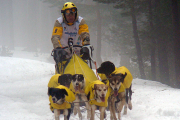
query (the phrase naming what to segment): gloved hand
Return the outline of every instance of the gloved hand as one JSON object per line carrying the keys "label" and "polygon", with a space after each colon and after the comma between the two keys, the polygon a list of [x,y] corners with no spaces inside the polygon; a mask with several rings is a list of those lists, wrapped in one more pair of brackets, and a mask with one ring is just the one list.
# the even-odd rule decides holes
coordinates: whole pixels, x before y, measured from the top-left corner
{"label": "gloved hand", "polygon": [[54,53],[53,56],[55,61],[58,62],[62,61],[66,59],[67,52],[63,49],[60,47],[56,47],[58,48],[54,49]]}
{"label": "gloved hand", "polygon": [[92,45],[86,45],[82,47],[80,51],[80,55],[82,55],[82,59],[86,60],[91,59],[92,55],[92,52],[94,49]]}
{"label": "gloved hand", "polygon": [[58,61],[57,56],[58,56],[58,52],[61,48],[62,47],[58,47],[54,49],[53,50],[53,55],[52,55],[56,63]]}

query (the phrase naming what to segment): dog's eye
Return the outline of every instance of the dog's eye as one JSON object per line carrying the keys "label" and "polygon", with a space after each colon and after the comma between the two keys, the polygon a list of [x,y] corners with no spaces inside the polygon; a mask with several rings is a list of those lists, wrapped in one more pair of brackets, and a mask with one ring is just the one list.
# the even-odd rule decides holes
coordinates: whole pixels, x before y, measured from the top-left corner
{"label": "dog's eye", "polygon": [[99,91],[100,92],[101,92],[100,88]]}
{"label": "dog's eye", "polygon": [[113,85],[114,85],[114,83],[110,83]]}
{"label": "dog's eye", "polygon": [[106,91],[106,89],[103,90]]}

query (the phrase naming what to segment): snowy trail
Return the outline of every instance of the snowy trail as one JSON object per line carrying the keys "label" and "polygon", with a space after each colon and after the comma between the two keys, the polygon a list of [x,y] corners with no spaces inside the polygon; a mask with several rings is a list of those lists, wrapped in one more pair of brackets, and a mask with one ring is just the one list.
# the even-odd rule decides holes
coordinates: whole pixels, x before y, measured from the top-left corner
{"label": "snowy trail", "polygon": [[[53,120],[54,117],[49,108],[49,103],[47,93],[47,85],[51,77],[54,73],[54,64],[47,63],[38,61],[25,59],[4,57],[0,57],[0,83],[1,81],[0,88],[0,120]],[[169,87],[160,83],[147,80],[134,79],[132,89],[133,90],[132,101],[133,109],[128,111],[127,115],[122,115],[122,120],[180,120],[180,95],[179,97],[180,90]],[[74,116],[72,113],[70,120],[78,120],[78,115]],[[111,120],[109,118],[110,115],[108,110],[107,112],[107,120]],[[83,113],[83,120],[86,120],[86,112]],[[97,115],[95,119],[98,119]],[[60,117],[63,118],[63,116]]]}

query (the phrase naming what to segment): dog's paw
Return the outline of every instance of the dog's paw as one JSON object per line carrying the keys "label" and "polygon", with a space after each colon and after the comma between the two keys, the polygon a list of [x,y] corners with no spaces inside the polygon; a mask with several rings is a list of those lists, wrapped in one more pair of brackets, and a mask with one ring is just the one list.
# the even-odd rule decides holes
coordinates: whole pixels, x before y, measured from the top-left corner
{"label": "dog's paw", "polygon": [[124,106],[124,110],[123,115],[127,115],[127,106]]}
{"label": "dog's paw", "polygon": [[82,116],[81,111],[79,114],[78,112],[79,120],[82,120]]}
{"label": "dog's paw", "polygon": [[78,114],[77,113],[77,109],[75,107],[73,110],[74,115]]}
{"label": "dog's paw", "polygon": [[128,107],[131,111],[132,109],[132,104],[130,100],[128,103]]}
{"label": "dog's paw", "polygon": [[91,111],[87,111],[87,119],[89,120],[91,117]]}

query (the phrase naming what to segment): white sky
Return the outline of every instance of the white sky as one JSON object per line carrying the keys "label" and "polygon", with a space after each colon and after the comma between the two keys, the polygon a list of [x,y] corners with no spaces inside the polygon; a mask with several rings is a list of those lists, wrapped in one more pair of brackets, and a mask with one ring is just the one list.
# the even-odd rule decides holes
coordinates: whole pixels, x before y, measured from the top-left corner
{"label": "white sky", "polygon": [[[18,51],[14,51],[13,57],[0,57],[0,116],[0,120],[54,120],[54,114],[50,112],[49,106],[49,102],[47,94],[47,85],[51,77],[54,73],[54,64],[46,63],[46,59],[51,55],[39,55],[39,57],[34,57],[35,53],[27,53]],[[122,120],[180,120],[180,89],[175,89],[157,82],[150,81],[148,80],[134,79],[132,85],[133,94],[132,97],[132,101],[133,109],[128,111],[127,115],[122,115]],[[78,120],[78,115],[74,116],[73,113],[70,117],[70,120]],[[110,116],[109,111],[107,111],[107,120],[109,120]],[[86,120],[86,111],[83,114],[83,120]],[[97,112],[96,118],[97,120],[99,115]],[[33,58],[35,60],[29,60]],[[60,117],[63,119],[63,116]],[[22,58],[16,58],[21,57]]]}

